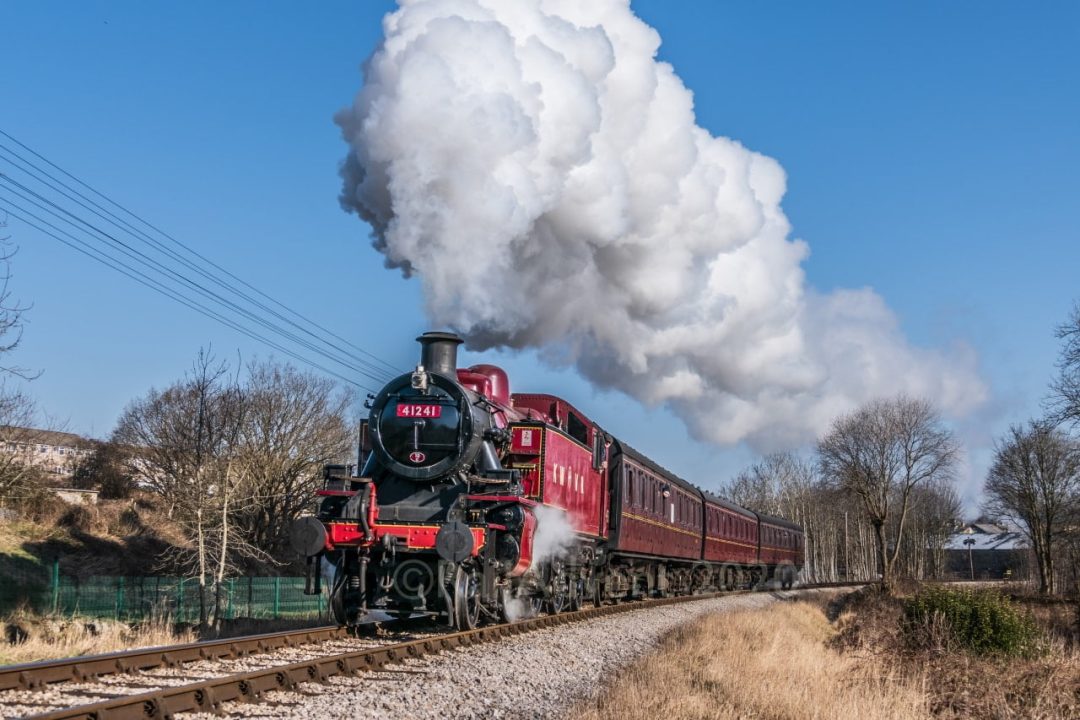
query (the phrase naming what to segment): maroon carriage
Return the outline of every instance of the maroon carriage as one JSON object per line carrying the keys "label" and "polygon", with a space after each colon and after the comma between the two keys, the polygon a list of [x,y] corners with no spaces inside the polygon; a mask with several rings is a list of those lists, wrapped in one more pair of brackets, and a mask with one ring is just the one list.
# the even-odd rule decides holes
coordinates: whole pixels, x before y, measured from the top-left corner
{"label": "maroon carriage", "polygon": [[805,540],[801,526],[780,518],[758,514],[759,550],[759,563],[767,569],[767,577],[777,579],[783,588],[791,587],[804,563],[805,551]]}
{"label": "maroon carriage", "polygon": [[752,583],[762,574],[758,567],[758,516],[752,512],[710,493],[703,492],[705,503],[705,518],[703,559],[707,562],[721,564],[718,583],[721,587],[729,590]]}

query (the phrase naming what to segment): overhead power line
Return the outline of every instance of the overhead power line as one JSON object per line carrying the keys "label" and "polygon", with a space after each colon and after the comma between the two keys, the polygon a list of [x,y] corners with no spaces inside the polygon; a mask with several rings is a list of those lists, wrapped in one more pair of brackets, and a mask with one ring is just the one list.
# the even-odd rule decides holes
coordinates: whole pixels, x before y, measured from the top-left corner
{"label": "overhead power line", "polygon": [[[358,387],[370,388],[299,353],[314,352],[321,361],[336,363],[347,371],[381,383],[399,372],[396,367],[278,301],[103,194],[2,130],[0,134],[25,152],[21,153],[0,140],[0,159],[28,178],[21,182],[6,172],[0,172],[0,187],[10,195],[0,197],[9,214],[36,229],[179,303],[290,356]],[[40,165],[45,164],[109,205],[104,205]]]}
{"label": "overhead power line", "polygon": [[[243,307],[232,302],[212,290],[167,266],[163,266],[147,255],[82,218],[78,217],[44,197],[0,172],[0,183],[10,186],[8,190],[26,202],[77,230],[81,229],[92,238],[111,246],[136,263],[157,274],[168,281],[172,281],[219,305],[232,310],[243,317],[307,349],[324,355],[329,359],[373,380],[382,382],[385,378],[366,369],[355,366],[343,359],[332,349],[327,351]],[[33,215],[39,222],[44,221],[39,216]],[[22,212],[27,212],[24,206]]]}

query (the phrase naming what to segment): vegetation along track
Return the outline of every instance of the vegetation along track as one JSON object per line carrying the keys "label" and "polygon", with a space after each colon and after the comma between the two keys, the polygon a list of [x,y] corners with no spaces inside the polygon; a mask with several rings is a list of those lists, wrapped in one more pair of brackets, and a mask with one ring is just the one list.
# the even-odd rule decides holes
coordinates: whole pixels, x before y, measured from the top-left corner
{"label": "vegetation along track", "polygon": [[[218,712],[223,702],[257,702],[269,691],[291,689],[304,682],[326,682],[331,676],[381,670],[402,660],[497,640],[539,629],[592,619],[612,614],[658,606],[749,593],[753,590],[735,591],[662,598],[597,607],[556,615],[545,615],[512,623],[484,627],[469,631],[438,634],[402,642],[370,646],[313,657],[296,662],[263,667],[178,685],[156,688],[151,691],[124,695],[93,703],[74,705],[30,716],[35,720],[85,719],[102,720],[165,718],[184,712]],[[72,666],[111,657],[112,673],[129,672],[137,667],[130,658],[142,657],[171,655],[172,661],[164,660],[150,667],[182,663],[186,660],[248,656],[253,653],[274,651],[275,646],[265,644],[281,641],[275,648],[295,647],[299,639],[294,637],[286,643],[283,636],[302,636],[306,633],[324,633],[325,640],[346,636],[337,628],[326,627],[309,630],[163,648],[21,666],[23,670],[37,666],[67,664],[68,679],[78,678]],[[860,586],[865,583],[827,583],[803,586],[799,589]],[[3,688],[26,688],[24,681]],[[229,656],[227,649],[230,644],[237,646],[237,651]],[[261,637],[264,650],[255,649]],[[185,655],[174,654],[183,647]],[[315,639],[301,642],[320,642]]]}

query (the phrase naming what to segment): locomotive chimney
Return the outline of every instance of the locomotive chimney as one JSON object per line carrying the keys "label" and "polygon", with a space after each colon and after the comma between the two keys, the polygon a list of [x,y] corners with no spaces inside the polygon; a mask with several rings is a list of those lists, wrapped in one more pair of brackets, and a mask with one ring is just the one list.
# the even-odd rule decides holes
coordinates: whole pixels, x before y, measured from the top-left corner
{"label": "locomotive chimney", "polygon": [[422,344],[421,363],[425,370],[443,375],[452,379],[456,379],[457,362],[457,346],[463,343],[462,339],[454,333],[442,332],[426,332],[416,339]]}

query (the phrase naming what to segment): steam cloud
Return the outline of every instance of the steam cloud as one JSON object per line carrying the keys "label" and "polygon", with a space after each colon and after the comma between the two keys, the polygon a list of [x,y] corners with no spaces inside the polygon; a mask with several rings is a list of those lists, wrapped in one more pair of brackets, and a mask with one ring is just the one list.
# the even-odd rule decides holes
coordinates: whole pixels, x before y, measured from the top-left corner
{"label": "steam cloud", "polygon": [[868,288],[822,294],[807,286],[801,266],[809,247],[795,238],[780,205],[787,178],[776,161],[696,126],[691,93],[667,64],[656,60],[660,36],[632,13],[626,0],[406,0],[384,20],[384,41],[364,66],[365,83],[352,105],[335,117],[351,149],[343,165],[342,205],[370,223],[387,264],[422,279],[430,321],[462,332],[471,348],[538,348],[550,363],[573,366],[599,386],[618,389],[650,405],[666,404],[682,417],[696,438],[725,444],[748,440],[761,450],[789,447],[813,438],[836,415],[870,398],[902,392],[934,399],[948,414],[963,415],[985,399],[972,351],[960,346],[947,353],[910,346],[882,298]]}
{"label": "steam cloud", "polygon": [[532,512],[536,518],[537,522],[532,549],[532,561],[534,566],[554,558],[563,557],[574,546],[577,539],[573,525],[566,512],[556,507],[539,505],[532,508]]}

